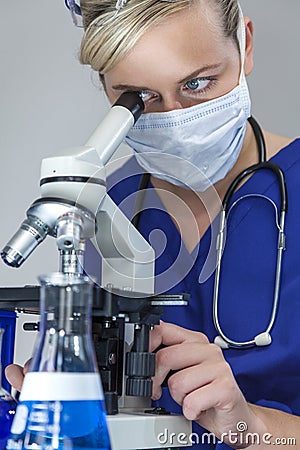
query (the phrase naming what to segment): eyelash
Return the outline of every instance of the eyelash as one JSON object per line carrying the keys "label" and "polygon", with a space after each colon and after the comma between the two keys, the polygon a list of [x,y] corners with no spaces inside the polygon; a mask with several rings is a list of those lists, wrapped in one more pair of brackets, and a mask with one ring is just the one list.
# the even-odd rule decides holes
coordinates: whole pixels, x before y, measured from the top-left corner
{"label": "eyelash", "polygon": [[[181,90],[189,92],[188,93],[188,95],[197,96],[201,96],[205,94],[215,86],[217,81],[215,77],[198,77],[187,81]],[[199,90],[194,90],[188,87],[187,86],[188,83],[193,81],[198,81],[202,82],[204,81],[208,81],[208,84],[203,88]]]}
{"label": "eyelash", "polygon": [[[184,93],[182,94],[195,97],[200,97],[204,95],[209,91],[215,86],[217,82],[216,78],[212,76],[207,76],[209,77],[197,77],[187,81],[184,86],[179,89]],[[160,96],[154,92],[148,91],[142,91],[139,93],[141,97],[147,105],[149,105],[156,101],[160,99]],[[198,91],[194,91],[186,86],[187,84],[188,83],[193,81],[208,81],[208,84],[203,88]],[[152,98],[147,99],[147,95],[148,95]],[[184,94],[185,92],[188,94]]]}

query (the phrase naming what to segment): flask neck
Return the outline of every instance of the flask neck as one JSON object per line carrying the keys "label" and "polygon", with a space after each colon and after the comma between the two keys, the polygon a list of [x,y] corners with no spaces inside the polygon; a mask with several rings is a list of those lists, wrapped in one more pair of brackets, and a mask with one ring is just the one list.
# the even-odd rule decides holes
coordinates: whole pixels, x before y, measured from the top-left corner
{"label": "flask neck", "polygon": [[92,285],[83,277],[75,277],[63,275],[61,277],[64,282],[58,282],[54,280],[46,283],[41,282],[41,303],[40,307],[41,317],[40,328],[36,347],[34,352],[34,356],[30,370],[35,371],[82,372],[96,372],[97,368],[92,341],[91,330],[91,319]]}
{"label": "flask neck", "polygon": [[73,297],[71,292],[57,298],[49,297],[46,295],[44,299],[41,299],[41,320],[40,327],[41,331],[46,330],[52,333],[56,332],[67,335],[86,335],[90,334],[90,319],[91,315],[90,310],[90,302],[89,298],[78,299]]}

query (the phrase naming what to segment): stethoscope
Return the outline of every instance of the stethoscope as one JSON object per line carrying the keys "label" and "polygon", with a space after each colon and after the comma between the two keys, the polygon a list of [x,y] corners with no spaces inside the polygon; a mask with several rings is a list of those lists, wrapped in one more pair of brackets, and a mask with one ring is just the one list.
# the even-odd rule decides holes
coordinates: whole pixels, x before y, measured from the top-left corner
{"label": "stethoscope", "polygon": [[[220,213],[220,221],[217,242],[216,268],[215,273],[213,300],[213,319],[216,330],[218,334],[214,341],[219,346],[224,349],[231,348],[241,349],[256,346],[260,347],[270,345],[272,341],[270,333],[276,318],[278,307],[282,269],[282,258],[285,247],[285,215],[287,211],[287,192],[284,173],[280,167],[274,163],[266,160],[266,149],[265,142],[261,128],[254,118],[250,117],[248,120],[253,130],[259,155],[259,162],[242,171],[233,181],[229,187],[224,197]],[[234,193],[242,181],[246,178],[259,170],[269,170],[275,174],[278,184],[280,192],[280,210],[278,224],[278,237],[276,269],[273,303],[270,319],[266,329],[253,338],[246,341],[237,341],[232,339],[225,334],[221,326],[219,318],[219,302],[220,276],[222,257],[225,247],[225,240],[226,222],[228,215],[230,202]],[[141,179],[134,208],[132,223],[138,229],[140,220],[145,193],[150,180],[150,173],[144,173]]]}

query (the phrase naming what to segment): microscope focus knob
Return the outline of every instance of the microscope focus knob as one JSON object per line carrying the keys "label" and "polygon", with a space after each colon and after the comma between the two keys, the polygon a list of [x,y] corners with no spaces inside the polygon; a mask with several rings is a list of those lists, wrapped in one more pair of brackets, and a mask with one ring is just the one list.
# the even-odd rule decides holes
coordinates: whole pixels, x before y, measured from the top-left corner
{"label": "microscope focus knob", "polygon": [[128,352],[126,356],[126,375],[131,376],[145,377],[149,377],[154,376],[155,372],[155,353],[143,352]]}
{"label": "microscope focus knob", "polygon": [[133,396],[150,397],[152,394],[152,381],[151,377],[155,375],[155,354],[147,352],[128,352],[126,356],[126,370],[125,372],[128,377],[126,381],[126,395]]}
{"label": "microscope focus knob", "polygon": [[138,378],[132,377],[134,378],[127,378],[126,383],[126,395],[130,396],[147,397],[151,397],[152,393],[152,379],[150,378]]}

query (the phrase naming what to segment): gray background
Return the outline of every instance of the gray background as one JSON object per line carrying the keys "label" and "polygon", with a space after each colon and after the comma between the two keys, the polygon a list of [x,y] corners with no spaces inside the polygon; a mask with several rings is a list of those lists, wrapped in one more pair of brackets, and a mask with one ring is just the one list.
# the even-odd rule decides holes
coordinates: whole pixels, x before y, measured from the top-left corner
{"label": "gray background", "polygon": [[[0,53],[1,57],[0,148],[1,155],[0,178],[1,219],[0,224],[0,247],[2,248],[25,217],[26,210],[34,200],[40,196],[39,187],[40,162],[42,158],[70,146],[83,144],[106,112],[108,107],[96,75],[91,73],[89,68],[80,66],[77,60],[77,54],[82,31],[73,27],[63,0],[32,0],[12,2],[1,0]],[[300,0],[241,0],[244,13],[253,18],[255,29],[255,69],[249,80],[254,115],[259,119],[263,127],[279,134],[296,137],[299,133],[298,106],[300,102],[299,83],[300,76],[298,23],[300,15]],[[57,270],[58,258],[54,239],[49,238],[33,253],[21,269],[8,268],[0,260],[0,286],[35,284],[40,273]]]}

